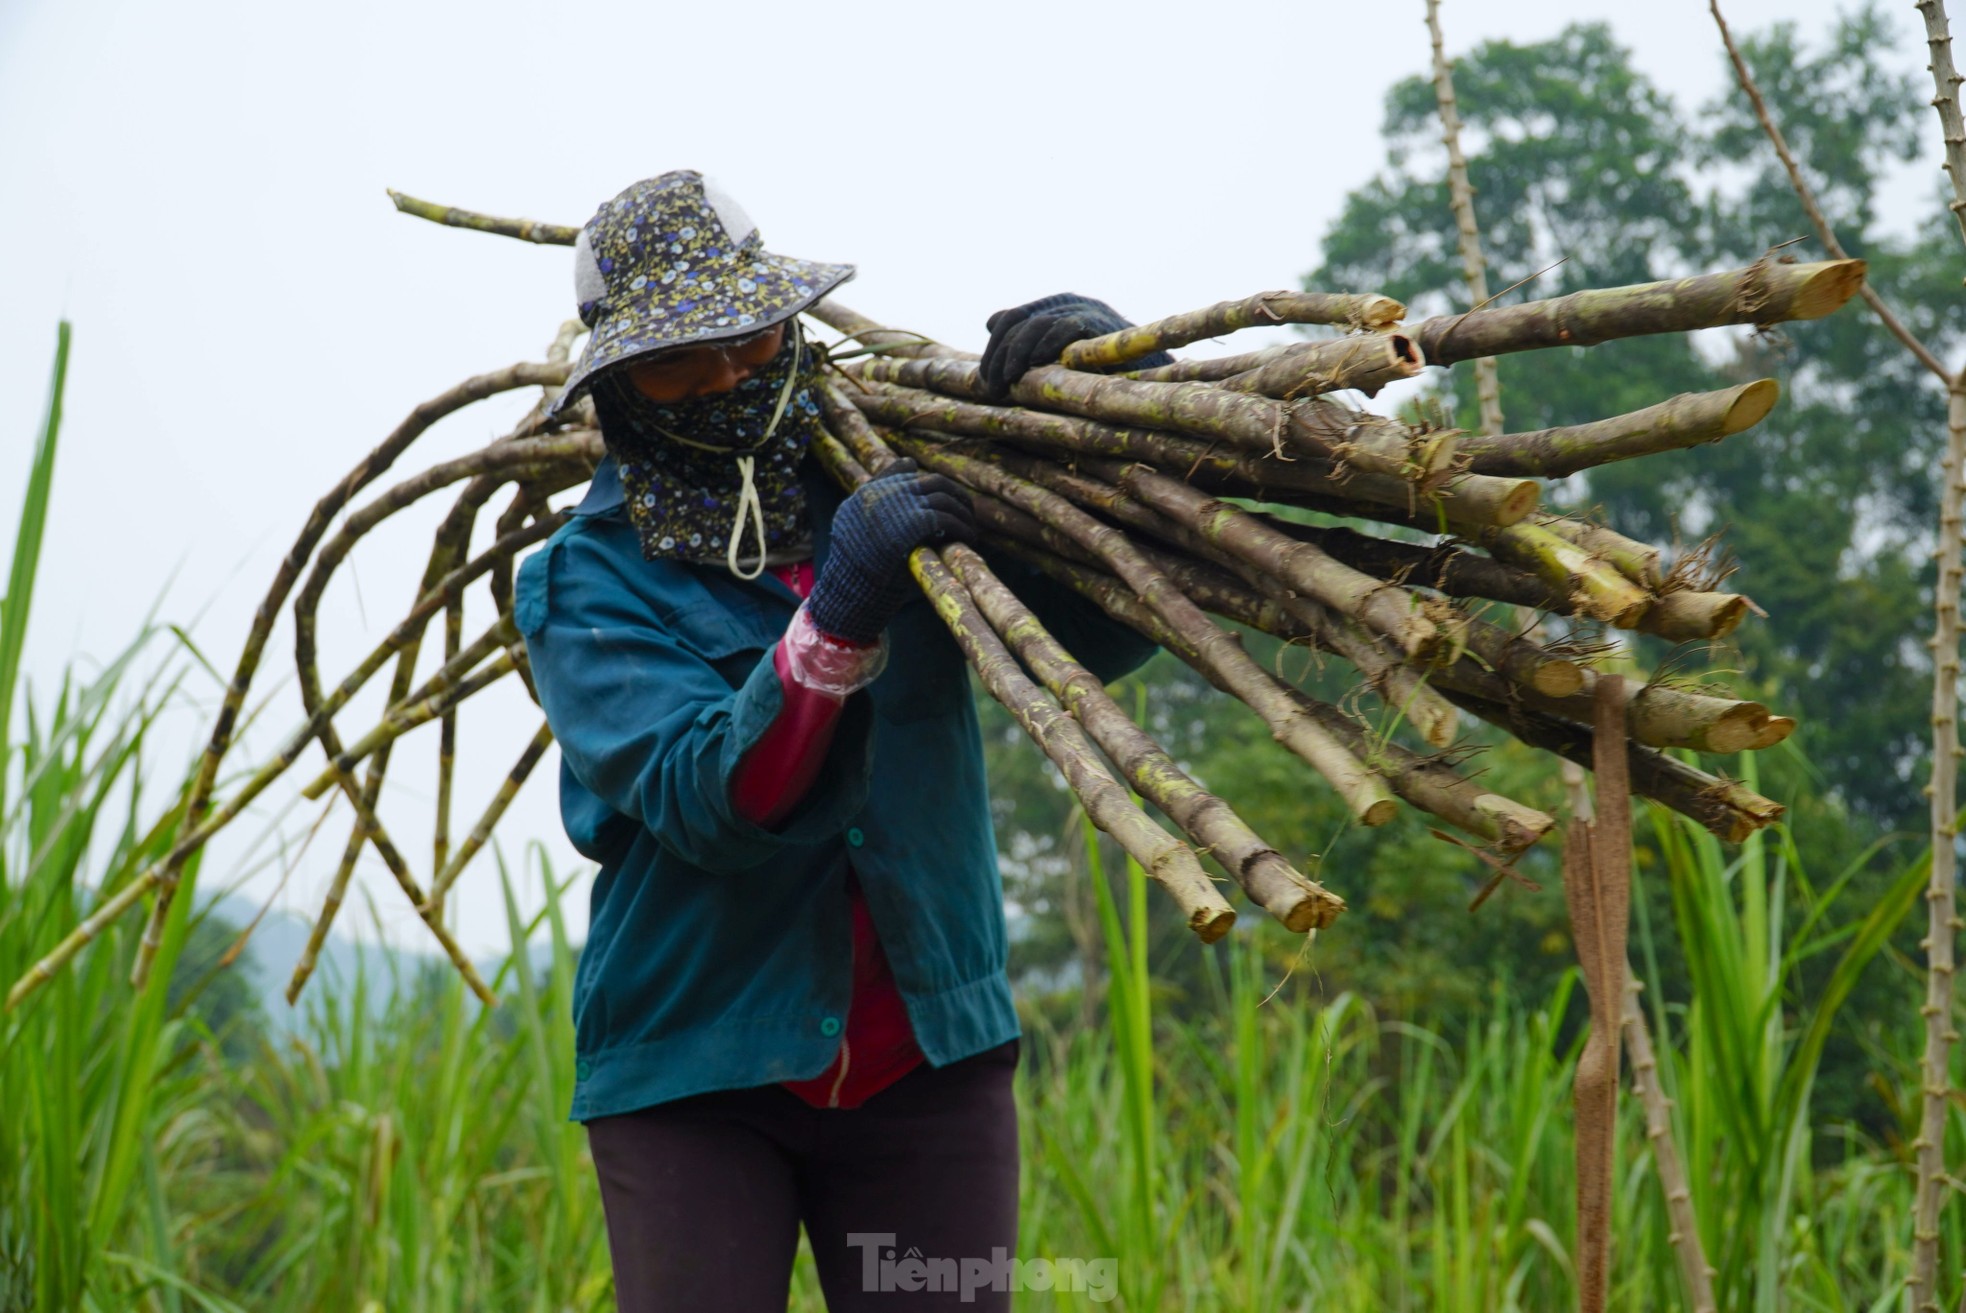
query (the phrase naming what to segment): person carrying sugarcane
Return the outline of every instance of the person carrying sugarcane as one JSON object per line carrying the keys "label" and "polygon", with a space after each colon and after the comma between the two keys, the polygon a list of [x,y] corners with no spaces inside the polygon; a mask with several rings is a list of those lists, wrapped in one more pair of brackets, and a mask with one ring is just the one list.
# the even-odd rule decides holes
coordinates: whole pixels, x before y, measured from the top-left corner
{"label": "person carrying sugarcane", "polygon": [[[732,199],[692,170],[640,181],[601,206],[575,245],[576,303],[591,336],[554,409],[590,396],[608,451],[570,521],[520,567],[514,603],[539,698],[562,751],[561,812],[574,846],[600,865],[574,991],[576,1061],[571,1116],[586,1125],[603,1201],[621,1309],[783,1310],[802,1223],[830,1309],[1010,1305],[1002,1264],[1015,1251],[1019,1148],[1011,1087],[1021,1034],[1006,972],[1006,932],[979,732],[962,653],[908,572],[913,548],[976,536],[967,493],[905,460],[844,498],[806,456],[821,419],[814,388],[820,358],[797,317],[855,273],[852,267],[776,256]],[[996,391],[1075,341],[1126,326],[1102,303],[1062,294],[992,315],[983,372]],[[1138,666],[1152,646],[1034,570],[1000,560],[993,564],[1072,653],[1105,680]],[[923,1258],[927,1281],[869,1280],[900,1254]]]}

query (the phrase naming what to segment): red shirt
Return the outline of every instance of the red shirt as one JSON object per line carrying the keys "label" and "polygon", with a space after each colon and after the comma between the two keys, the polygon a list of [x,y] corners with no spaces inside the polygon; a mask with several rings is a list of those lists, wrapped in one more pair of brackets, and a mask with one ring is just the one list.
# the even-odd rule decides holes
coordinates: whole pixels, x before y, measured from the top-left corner
{"label": "red shirt", "polygon": [[[923,1062],[901,995],[881,946],[856,875],[849,869],[846,883],[852,936],[853,982],[849,1012],[835,1059],[818,1077],[782,1084],[814,1107],[854,1108]],[[840,704],[793,682],[781,652],[777,668],[785,694],[785,708],[736,771],[732,786],[734,806],[748,819],[763,824],[782,817],[809,788],[829,748]],[[802,598],[809,594],[814,576],[808,561],[774,568],[772,573]]]}

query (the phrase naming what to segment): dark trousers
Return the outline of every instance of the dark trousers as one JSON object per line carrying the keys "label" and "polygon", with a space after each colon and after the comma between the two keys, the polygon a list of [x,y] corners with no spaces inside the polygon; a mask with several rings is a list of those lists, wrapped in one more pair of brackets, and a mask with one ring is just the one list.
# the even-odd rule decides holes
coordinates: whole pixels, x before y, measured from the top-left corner
{"label": "dark trousers", "polygon": [[1011,1295],[1001,1273],[1016,1251],[1019,1154],[1012,1081],[1019,1050],[1015,1041],[937,1069],[924,1063],[855,1109],[816,1109],[779,1086],[712,1092],[586,1123],[604,1203],[619,1309],[624,1313],[718,1310],[722,1313],[783,1313],[801,1224],[805,1226],[830,1313],[921,1308],[1009,1309]]}

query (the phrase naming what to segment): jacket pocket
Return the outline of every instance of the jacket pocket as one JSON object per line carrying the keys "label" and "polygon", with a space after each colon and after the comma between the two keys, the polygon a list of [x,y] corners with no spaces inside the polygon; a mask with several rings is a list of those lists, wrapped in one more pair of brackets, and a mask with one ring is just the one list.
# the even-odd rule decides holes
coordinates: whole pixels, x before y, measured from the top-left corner
{"label": "jacket pocket", "polygon": [[699,602],[675,610],[663,619],[663,626],[686,648],[715,667],[732,688],[740,687],[750,675],[759,656],[782,636],[788,618],[773,614],[762,607],[748,605],[732,607],[719,602]]}

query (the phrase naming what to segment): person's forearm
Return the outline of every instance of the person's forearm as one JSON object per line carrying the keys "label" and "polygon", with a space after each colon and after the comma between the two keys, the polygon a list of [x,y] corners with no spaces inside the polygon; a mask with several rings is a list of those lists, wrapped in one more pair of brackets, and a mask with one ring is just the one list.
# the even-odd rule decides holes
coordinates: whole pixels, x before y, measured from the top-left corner
{"label": "person's forearm", "polygon": [[784,708],[741,762],[731,780],[732,805],[740,816],[768,829],[785,819],[809,791],[827,755],[844,702],[800,684],[793,676],[788,649],[782,645],[775,649],[774,662],[784,696]]}
{"label": "person's forearm", "polygon": [[732,809],[751,823],[770,829],[788,818],[812,787],[824,763],[846,698],[872,680],[885,664],[885,643],[849,644],[820,632],[811,622],[808,609],[802,605],[773,654],[783,700],[782,709],[737,766],[730,779]]}

